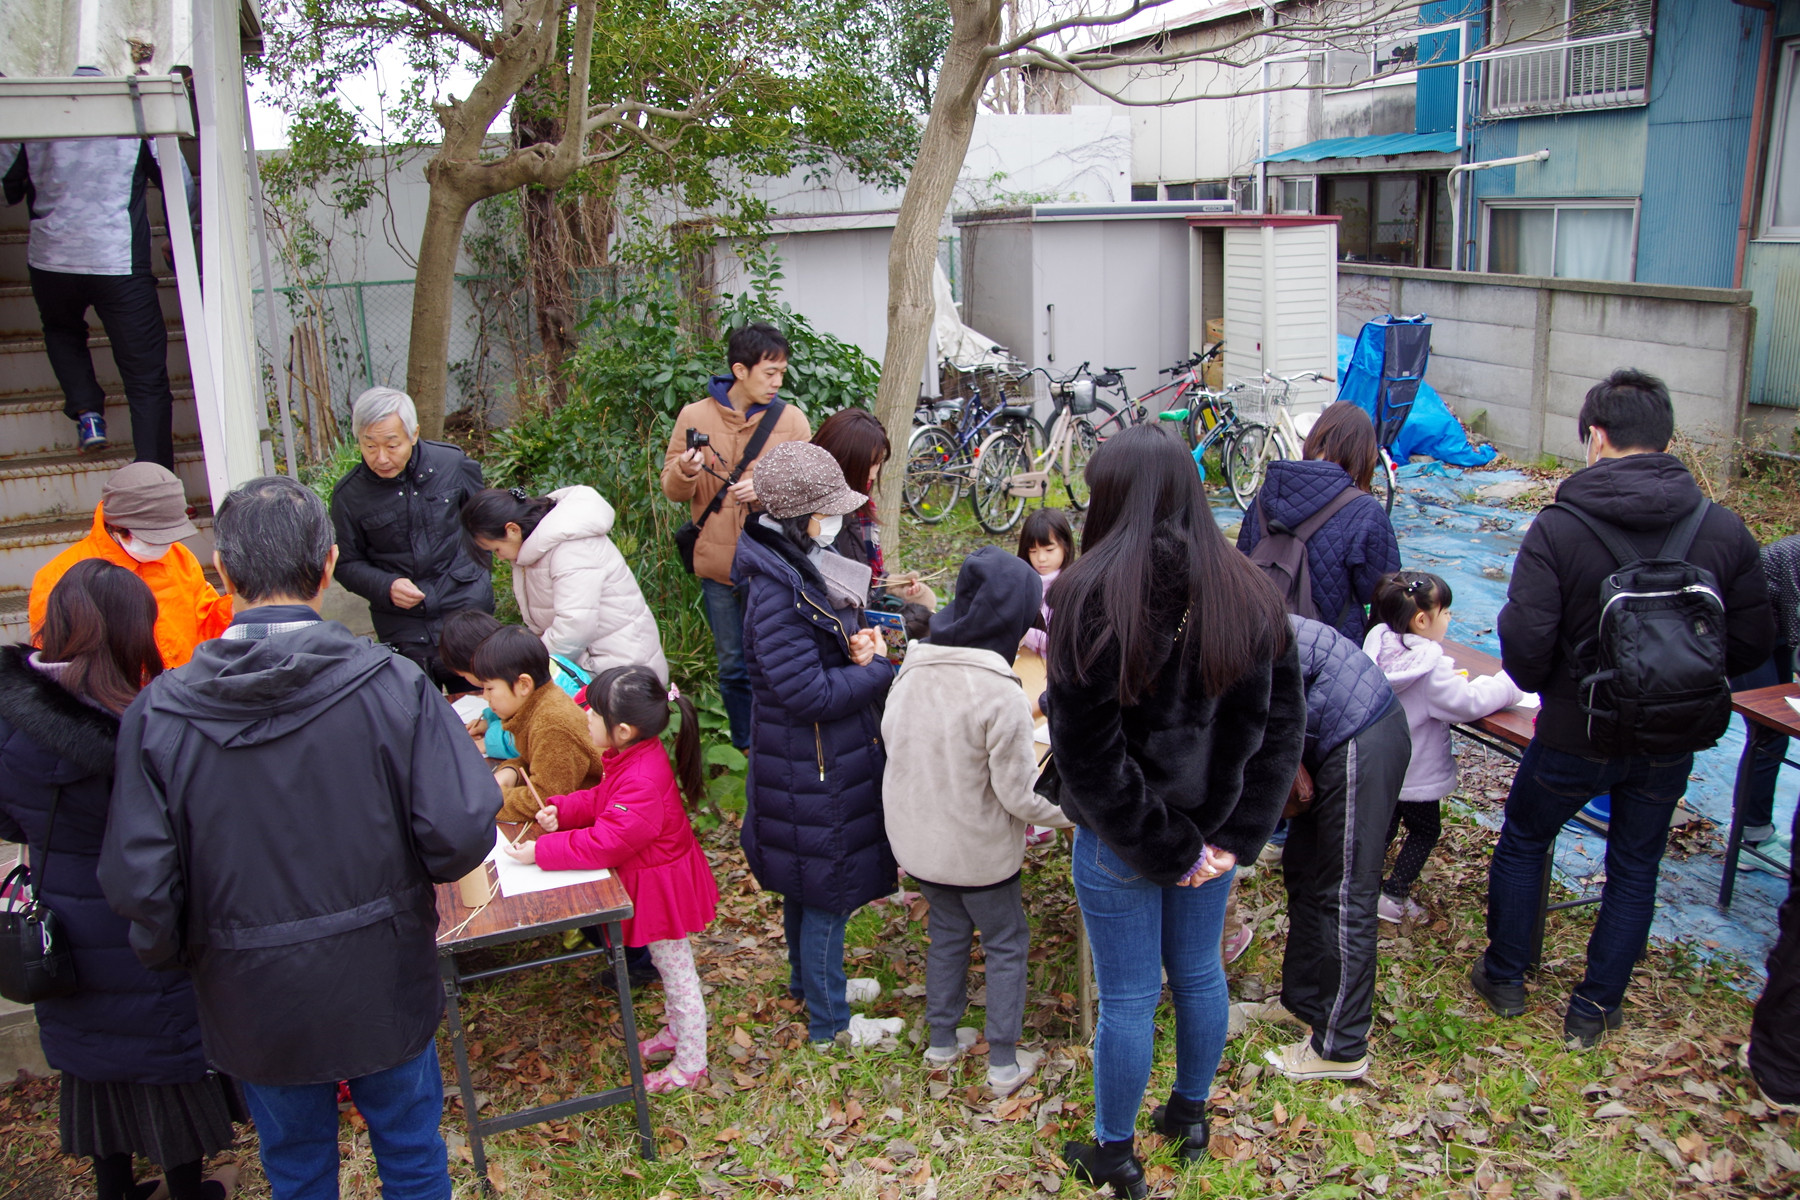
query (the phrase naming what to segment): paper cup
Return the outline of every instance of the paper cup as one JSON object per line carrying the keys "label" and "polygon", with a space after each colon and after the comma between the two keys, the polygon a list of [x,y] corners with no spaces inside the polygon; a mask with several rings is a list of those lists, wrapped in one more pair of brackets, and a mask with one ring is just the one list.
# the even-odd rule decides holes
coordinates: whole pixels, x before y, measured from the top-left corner
{"label": "paper cup", "polygon": [[487,865],[484,861],[473,871],[461,878],[458,883],[460,899],[464,906],[472,909],[480,907],[491,899],[493,889],[487,871]]}

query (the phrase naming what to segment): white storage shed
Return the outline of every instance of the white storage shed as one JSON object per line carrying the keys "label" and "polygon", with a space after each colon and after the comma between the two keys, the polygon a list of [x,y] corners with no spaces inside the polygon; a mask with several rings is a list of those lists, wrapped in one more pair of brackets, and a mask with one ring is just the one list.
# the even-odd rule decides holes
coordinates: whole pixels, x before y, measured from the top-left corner
{"label": "white storage shed", "polygon": [[[1258,379],[1264,370],[1283,377],[1310,370],[1336,380],[1337,216],[1248,214],[1191,217],[1189,311],[1224,318],[1225,380]],[[1297,408],[1318,409],[1336,397],[1335,383],[1297,385],[1291,397]]]}

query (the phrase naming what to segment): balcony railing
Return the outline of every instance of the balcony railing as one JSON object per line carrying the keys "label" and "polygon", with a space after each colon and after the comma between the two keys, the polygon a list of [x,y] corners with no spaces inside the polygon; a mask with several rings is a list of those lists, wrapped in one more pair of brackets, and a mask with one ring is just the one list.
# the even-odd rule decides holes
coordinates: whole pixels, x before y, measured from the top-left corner
{"label": "balcony railing", "polygon": [[1647,81],[1652,34],[1647,29],[1543,45],[1511,47],[1478,56],[1485,64],[1483,117],[1495,118],[1640,105],[1647,103]]}

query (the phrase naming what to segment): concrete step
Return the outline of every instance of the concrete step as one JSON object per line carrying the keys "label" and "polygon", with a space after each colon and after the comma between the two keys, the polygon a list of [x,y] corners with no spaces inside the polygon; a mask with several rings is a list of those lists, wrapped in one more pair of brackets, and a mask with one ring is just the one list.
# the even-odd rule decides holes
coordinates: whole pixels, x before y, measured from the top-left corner
{"label": "concrete step", "polygon": [[[76,423],[63,414],[63,397],[60,391],[45,391],[16,397],[0,398],[0,462],[17,456],[75,452],[78,448]],[[173,429],[176,439],[199,438],[199,427],[191,381],[177,380],[174,387]],[[106,397],[105,417],[110,436],[129,438],[131,434],[130,415],[122,390],[115,390]]]}
{"label": "concrete step", "polygon": [[[29,641],[28,606],[28,589],[14,589],[0,592],[0,645],[17,644]],[[8,848],[5,843],[0,843],[0,854]]]}
{"label": "concrete step", "polygon": [[[79,514],[28,521],[0,523],[0,596],[17,589],[28,590],[37,571],[67,547],[85,538],[92,530],[92,511],[84,515]],[[210,506],[200,505],[191,517],[200,533],[183,542],[203,564],[210,564],[214,546]]]}
{"label": "concrete step", "polygon": [[[30,338],[35,339],[41,336],[41,324],[37,305],[28,282],[0,284],[0,339]],[[179,295],[173,274],[159,279],[158,293],[165,324],[179,323],[181,317]],[[104,333],[99,317],[90,310],[87,321],[93,333]]]}
{"label": "concrete step", "polygon": [[[18,397],[26,394],[59,391],[59,386],[51,369],[41,334],[35,336],[0,338],[0,399]],[[97,381],[108,393],[122,390],[122,383],[110,350],[110,339],[98,331],[88,339]],[[184,333],[177,321],[168,325],[167,363],[171,378],[187,378],[190,374]]]}
{"label": "concrete step", "polygon": [[[131,445],[117,443],[93,454],[59,453],[20,456],[0,462],[0,516],[13,523],[36,519],[90,519],[94,509],[99,503],[106,476],[135,460]],[[183,481],[191,504],[205,503],[209,496],[199,438],[177,439],[175,445],[176,473]],[[128,436],[128,425],[120,434]]]}

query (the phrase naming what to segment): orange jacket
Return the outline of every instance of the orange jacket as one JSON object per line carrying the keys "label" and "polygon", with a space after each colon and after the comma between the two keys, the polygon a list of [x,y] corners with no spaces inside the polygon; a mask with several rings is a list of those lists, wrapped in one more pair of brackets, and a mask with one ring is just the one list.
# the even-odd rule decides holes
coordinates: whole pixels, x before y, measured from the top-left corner
{"label": "orange jacket", "polygon": [[51,590],[68,570],[83,559],[99,558],[132,571],[149,585],[159,606],[154,635],[167,669],[187,663],[199,642],[220,636],[233,617],[231,599],[221,595],[208,583],[194,554],[184,545],[176,542],[161,560],[143,563],[131,558],[106,530],[102,510],[97,506],[92,530],[87,537],[64,551],[35,574],[29,598],[29,621],[34,641],[43,623]]}

